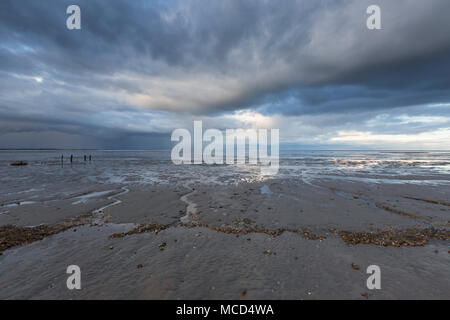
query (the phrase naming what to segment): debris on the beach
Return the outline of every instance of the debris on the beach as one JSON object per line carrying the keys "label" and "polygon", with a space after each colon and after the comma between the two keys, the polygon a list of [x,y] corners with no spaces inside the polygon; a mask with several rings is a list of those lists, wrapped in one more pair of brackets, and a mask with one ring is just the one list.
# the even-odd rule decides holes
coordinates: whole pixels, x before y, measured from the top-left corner
{"label": "debris on the beach", "polygon": [[115,248],[112,246],[110,246],[109,249],[112,250]]}
{"label": "debris on the beach", "polygon": [[434,253],[438,254],[436,253],[440,252],[438,250],[434,250]]}
{"label": "debris on the beach", "polygon": [[58,223],[51,225],[42,225],[34,227],[22,227],[11,225],[0,226],[0,252],[8,249],[17,246],[41,240],[47,237],[70,229],[76,226],[88,224],[91,217],[91,214],[84,214],[70,219],[66,219]]}
{"label": "debris on the beach", "polygon": [[272,254],[271,250],[265,250],[263,253],[267,255],[268,255]]}
{"label": "debris on the beach", "polygon": [[162,242],[159,246],[159,248],[162,252],[164,249],[167,245],[167,243],[166,242]]}
{"label": "debris on the beach", "polygon": [[240,294],[241,294],[242,297],[246,295],[247,294],[247,290],[245,289],[243,289]]}
{"label": "debris on the beach", "polygon": [[[173,227],[180,227],[191,228],[200,227],[227,234],[240,235],[245,235],[253,233],[257,233],[266,234],[272,236],[279,236],[286,232],[295,233],[300,235],[304,238],[310,240],[322,240],[327,238],[322,235],[317,235],[305,230],[299,229],[282,228],[274,229],[261,228],[253,225],[253,221],[249,219],[238,220],[234,221],[240,225],[234,226],[229,226],[223,225],[219,227],[204,223],[200,220],[195,223],[181,223]],[[156,234],[160,231],[167,229],[170,225],[152,224],[144,224],[124,233],[115,233],[110,235],[109,238],[122,238],[131,235],[149,232],[153,232]]]}
{"label": "debris on the beach", "polygon": [[401,230],[397,229],[379,230],[368,232],[333,231],[331,228],[330,231],[335,233],[341,237],[347,245],[369,244],[373,244],[381,246],[392,246],[396,247],[407,246],[424,246],[430,239],[434,239],[446,241],[450,239],[450,231],[432,228],[425,229],[413,229]]}
{"label": "debris on the beach", "polygon": [[27,162],[23,161],[17,161],[13,162],[9,165],[14,166],[27,166],[28,164]]}
{"label": "debris on the beach", "polygon": [[403,211],[393,208],[381,203],[377,202],[376,205],[378,207],[385,210],[390,212],[393,213],[411,218],[421,220],[428,220],[430,219],[420,217],[416,215]]}
{"label": "debris on the beach", "polygon": [[142,264],[138,264],[137,267],[137,269],[139,269],[143,268],[143,265]]}
{"label": "debris on the beach", "polygon": [[361,268],[359,266],[353,263],[351,265],[354,270],[358,270]]}
{"label": "debris on the beach", "polygon": [[198,223],[200,224],[192,225],[182,224],[182,226],[187,227],[203,227],[208,228],[215,231],[224,233],[229,234],[240,234],[244,235],[254,233],[258,233],[265,234],[276,237],[281,235],[286,232],[295,233],[300,235],[304,238],[310,240],[322,240],[327,238],[322,235],[317,235],[305,230],[299,229],[284,228],[272,229],[262,228],[254,226],[241,227],[229,226],[223,226],[219,227],[202,223]]}
{"label": "debris on the beach", "polygon": [[247,229],[253,227],[251,226],[255,224],[255,222],[248,218],[239,218],[234,220],[234,224],[238,227]]}
{"label": "debris on the beach", "polygon": [[428,203],[441,205],[446,206],[450,206],[450,203],[443,201],[438,201],[425,199],[419,198],[414,197],[404,196],[404,198],[414,200],[426,202]]}
{"label": "debris on the beach", "polygon": [[137,227],[127,232],[123,233],[115,233],[110,235],[109,238],[123,238],[123,237],[135,234],[139,234],[149,232],[155,232],[156,234],[160,231],[166,229],[168,227],[165,225],[153,224],[150,224],[146,225],[140,225]]}
{"label": "debris on the beach", "polygon": [[360,294],[362,295],[360,296],[367,297],[368,294],[365,292]]}

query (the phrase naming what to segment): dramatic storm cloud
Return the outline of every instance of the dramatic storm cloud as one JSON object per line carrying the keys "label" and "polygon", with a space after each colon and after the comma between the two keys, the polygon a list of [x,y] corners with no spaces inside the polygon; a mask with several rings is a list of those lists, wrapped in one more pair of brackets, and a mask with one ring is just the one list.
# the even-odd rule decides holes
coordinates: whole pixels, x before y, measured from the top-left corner
{"label": "dramatic storm cloud", "polygon": [[[167,135],[176,127],[191,127],[194,119],[203,119],[205,126],[218,128],[247,127],[278,127],[282,142],[311,147],[411,148],[450,149],[450,4],[448,0],[341,0],[301,0],[293,1],[241,0],[219,1],[184,0],[177,1],[73,0],[1,0],[0,8],[0,147],[71,147],[146,148],[171,146]],[[382,30],[368,30],[366,8],[372,4],[380,5]],[[81,30],[68,30],[66,8],[73,3],[81,7]]]}

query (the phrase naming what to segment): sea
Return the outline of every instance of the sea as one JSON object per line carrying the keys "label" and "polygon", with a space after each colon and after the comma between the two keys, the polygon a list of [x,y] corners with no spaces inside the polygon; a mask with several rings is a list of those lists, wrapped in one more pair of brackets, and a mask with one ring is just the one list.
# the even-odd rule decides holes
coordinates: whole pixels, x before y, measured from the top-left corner
{"label": "sea", "polygon": [[[226,185],[275,179],[291,179],[311,184],[316,180],[339,179],[350,181],[362,181],[368,183],[412,184],[450,186],[450,151],[352,151],[312,150],[280,150],[279,169],[277,174],[269,176],[262,174],[261,165],[240,164],[228,165],[191,165],[187,164],[177,165],[171,161],[170,150],[0,150],[0,195],[22,199],[30,198],[33,194],[56,193],[64,189],[91,184],[132,185],[151,185],[166,184],[191,186],[197,184]],[[26,161],[28,166],[10,166],[14,161]],[[71,154],[73,158],[72,164],[70,160]]]}

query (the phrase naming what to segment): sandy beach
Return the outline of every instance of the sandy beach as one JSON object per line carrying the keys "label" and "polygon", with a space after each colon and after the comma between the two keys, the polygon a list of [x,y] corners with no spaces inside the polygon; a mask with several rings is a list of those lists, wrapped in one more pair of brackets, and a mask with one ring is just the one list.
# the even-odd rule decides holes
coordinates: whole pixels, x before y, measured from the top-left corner
{"label": "sandy beach", "polygon": [[[294,177],[279,179],[273,177],[265,180],[225,184],[192,183],[188,186],[179,184],[107,184],[71,185],[65,196],[50,197],[24,203],[13,203],[18,194],[3,195],[0,219],[0,299],[450,299],[450,228],[449,187],[440,185],[372,183],[334,179],[300,180]],[[81,269],[82,290],[68,290],[66,286],[66,267],[77,264]],[[369,265],[378,265],[381,270],[381,290],[368,290],[366,269]]]}

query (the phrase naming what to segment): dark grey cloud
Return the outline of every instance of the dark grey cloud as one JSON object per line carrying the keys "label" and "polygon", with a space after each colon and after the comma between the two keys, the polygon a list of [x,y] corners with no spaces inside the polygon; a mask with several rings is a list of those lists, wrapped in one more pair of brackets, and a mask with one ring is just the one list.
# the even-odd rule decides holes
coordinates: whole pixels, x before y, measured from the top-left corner
{"label": "dark grey cloud", "polygon": [[[220,117],[236,110],[251,109],[268,116],[281,115],[285,117],[310,116],[333,127],[333,120],[351,113],[348,123],[368,120],[381,112],[394,115],[427,116],[431,110],[420,112],[421,105],[450,103],[450,20],[448,16],[450,4],[447,0],[417,0],[375,0],[382,10],[382,31],[369,31],[366,27],[366,8],[374,1],[362,0],[279,1],[259,0],[207,1],[195,0],[171,1],[73,0],[1,0],[0,6],[0,115],[4,124],[0,134],[53,131],[68,135],[95,137],[102,141],[147,133],[167,133],[173,127],[194,116]],[[72,4],[80,5],[82,12],[82,30],[72,31],[65,29],[66,7]],[[403,127],[404,132],[417,132],[436,128],[407,122]],[[442,117],[448,117],[447,112],[435,111]],[[379,130],[390,131],[379,123]],[[446,124],[438,121],[436,129]]]}

